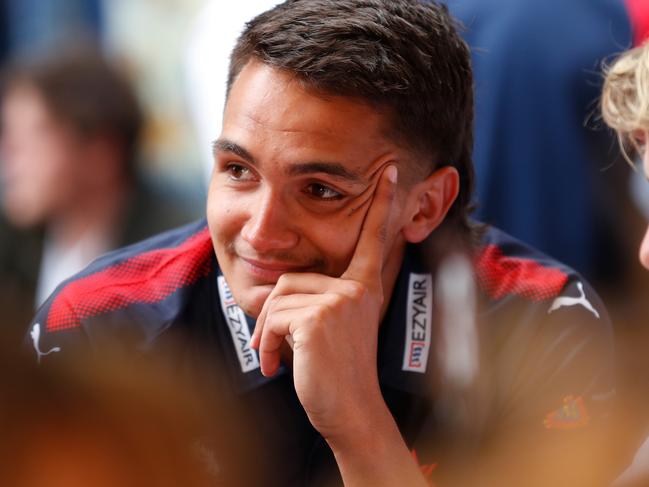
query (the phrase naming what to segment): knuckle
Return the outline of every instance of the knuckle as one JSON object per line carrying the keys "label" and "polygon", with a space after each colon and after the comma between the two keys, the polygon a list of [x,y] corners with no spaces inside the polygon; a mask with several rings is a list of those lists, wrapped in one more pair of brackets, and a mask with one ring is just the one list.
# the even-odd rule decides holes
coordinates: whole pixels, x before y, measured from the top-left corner
{"label": "knuckle", "polygon": [[323,308],[328,311],[333,311],[343,306],[345,302],[348,298],[344,295],[342,295],[337,293],[333,293],[328,296],[327,300],[322,304]]}
{"label": "knuckle", "polygon": [[284,297],[284,296],[280,294],[275,294],[277,295],[272,296],[269,304],[272,306],[276,306],[280,304],[282,301]]}
{"label": "knuckle", "polygon": [[307,313],[307,318],[310,323],[319,323],[323,321],[327,314],[327,308],[323,305],[311,307]]}
{"label": "knuckle", "polygon": [[264,324],[264,327],[262,331],[262,338],[271,330],[273,329],[276,323],[276,319],[275,315],[270,312],[269,312],[266,317]]}
{"label": "knuckle", "polygon": [[354,300],[362,300],[368,294],[368,290],[366,286],[359,282],[350,280],[347,284],[346,294]]}
{"label": "knuckle", "polygon": [[266,320],[264,324],[264,328],[261,333],[273,333],[281,324],[281,313],[275,313],[271,309],[267,315]]}
{"label": "knuckle", "polygon": [[269,301],[267,305],[267,312],[266,321],[267,321],[272,317],[272,313],[279,305],[281,303],[282,297],[281,295],[274,295],[276,296],[271,296]]}

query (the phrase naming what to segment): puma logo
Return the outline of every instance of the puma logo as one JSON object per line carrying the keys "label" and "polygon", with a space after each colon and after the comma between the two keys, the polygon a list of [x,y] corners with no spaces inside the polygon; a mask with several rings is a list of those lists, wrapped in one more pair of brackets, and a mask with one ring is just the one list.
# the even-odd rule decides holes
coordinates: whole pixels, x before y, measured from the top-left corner
{"label": "puma logo", "polygon": [[580,305],[582,306],[595,315],[595,317],[599,319],[601,317],[597,311],[586,298],[582,283],[578,281],[577,286],[580,293],[579,297],[562,296],[555,299],[552,304],[548,311],[548,314],[564,306],[571,306]]}
{"label": "puma logo", "polygon": [[55,352],[59,352],[61,351],[60,347],[54,347],[46,352],[41,352],[39,344],[41,331],[40,324],[36,323],[32,328],[33,329],[29,332],[33,342],[34,348],[37,354],[37,362],[40,364],[41,357],[49,354]]}

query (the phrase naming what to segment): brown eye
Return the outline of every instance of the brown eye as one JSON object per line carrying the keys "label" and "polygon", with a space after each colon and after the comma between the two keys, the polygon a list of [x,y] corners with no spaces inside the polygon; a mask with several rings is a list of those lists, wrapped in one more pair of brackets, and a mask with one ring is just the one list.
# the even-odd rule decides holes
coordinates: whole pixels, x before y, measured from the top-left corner
{"label": "brown eye", "polygon": [[226,171],[228,172],[229,176],[232,180],[239,181],[249,181],[253,179],[252,173],[249,169],[244,166],[237,164],[232,163],[226,166]]}
{"label": "brown eye", "polygon": [[326,200],[335,200],[342,199],[343,195],[337,191],[329,187],[322,184],[317,183],[313,183],[308,185],[306,189],[306,193],[313,197],[317,199]]}

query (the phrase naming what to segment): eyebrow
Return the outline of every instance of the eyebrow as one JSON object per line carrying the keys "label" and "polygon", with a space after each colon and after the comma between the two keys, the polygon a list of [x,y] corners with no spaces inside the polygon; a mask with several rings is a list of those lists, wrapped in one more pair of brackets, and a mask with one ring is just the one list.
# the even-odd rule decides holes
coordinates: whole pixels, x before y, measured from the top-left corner
{"label": "eyebrow", "polygon": [[249,152],[239,145],[233,142],[226,139],[219,139],[214,141],[212,146],[213,150],[213,153],[220,152],[229,152],[233,153],[239,157],[254,165],[258,165],[257,164],[253,157]]}
{"label": "eyebrow", "polygon": [[328,174],[328,175],[356,183],[362,182],[365,180],[360,175],[349,170],[340,163],[323,161],[313,161],[311,162],[299,163],[289,166],[287,173],[292,176],[304,175],[320,173]]}
{"label": "eyebrow", "polygon": [[[354,183],[365,182],[365,179],[359,174],[348,169],[342,164],[337,162],[321,161],[312,161],[293,164],[286,171],[288,175],[293,176],[316,174],[327,174],[334,177],[347,180]],[[228,152],[232,153],[253,165],[257,166],[257,163],[252,155],[245,149],[239,145],[227,139],[218,139],[213,144],[213,152]]]}

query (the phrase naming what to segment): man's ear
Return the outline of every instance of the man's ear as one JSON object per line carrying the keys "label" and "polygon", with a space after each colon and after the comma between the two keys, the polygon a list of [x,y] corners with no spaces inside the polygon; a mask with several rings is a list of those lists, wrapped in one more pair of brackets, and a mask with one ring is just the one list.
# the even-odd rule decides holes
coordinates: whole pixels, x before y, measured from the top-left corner
{"label": "man's ear", "polygon": [[418,243],[427,238],[433,230],[441,224],[451,206],[457,197],[459,190],[459,174],[455,168],[448,166],[437,170],[425,180],[414,185],[407,195],[405,210],[402,214],[404,218],[402,226],[402,234],[407,242]]}

